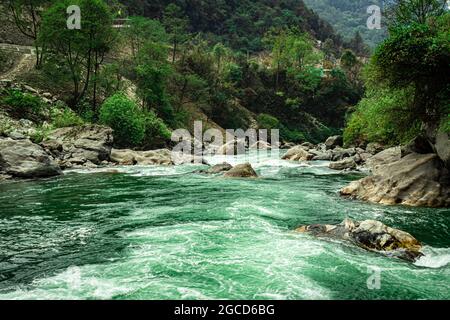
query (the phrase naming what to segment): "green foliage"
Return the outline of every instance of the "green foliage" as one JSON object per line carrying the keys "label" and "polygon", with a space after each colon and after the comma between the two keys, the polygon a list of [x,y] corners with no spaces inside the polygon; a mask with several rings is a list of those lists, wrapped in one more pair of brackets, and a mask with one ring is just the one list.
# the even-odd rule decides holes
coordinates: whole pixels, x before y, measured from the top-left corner
{"label": "green foliage", "polygon": [[19,118],[34,117],[39,117],[45,105],[42,99],[31,94],[27,93],[23,93],[22,91],[16,89],[12,89],[7,91],[5,96],[1,99],[1,103],[6,106],[7,110],[14,116]]}
{"label": "green foliage", "polygon": [[142,112],[138,108],[134,102],[129,99],[122,93],[117,93],[106,100],[100,108],[100,122],[111,127],[114,131],[114,140],[116,145],[120,147],[135,146],[139,145],[143,140],[145,136],[145,119]]}
{"label": "green foliage", "polygon": [[375,47],[384,40],[387,35],[386,29],[382,22],[382,30],[371,30],[367,28],[366,23],[369,16],[367,13],[367,8],[373,4],[381,6],[387,1],[377,0],[304,0],[307,6],[319,14],[321,18],[330,23],[339,34],[343,35],[348,42],[352,41],[351,37],[357,32],[359,33],[364,41],[372,47]]}
{"label": "green foliage", "polygon": [[30,140],[34,143],[38,144],[47,139],[49,135],[53,128],[52,126],[41,126],[35,129],[37,130],[30,136]]}
{"label": "green foliage", "polygon": [[423,123],[428,124],[439,122],[441,117],[445,115],[445,106],[448,79],[450,72],[450,33],[448,27],[450,19],[449,13],[431,24],[420,24],[414,23],[397,27],[392,29],[390,38],[383,43],[377,50],[373,58],[374,77],[377,81],[393,88],[404,89],[411,87],[415,89],[412,93],[414,99],[410,106],[410,112],[416,115]]}
{"label": "green foliage", "polygon": [[152,149],[161,147],[165,146],[168,141],[170,140],[171,136],[171,132],[162,119],[158,118],[155,113],[150,111],[144,114],[145,124],[144,123],[145,129],[145,136],[143,140],[142,145],[144,149]]}
{"label": "green foliage", "polygon": [[268,130],[273,129],[279,129],[280,127],[280,121],[275,117],[268,114],[261,113],[263,114],[258,115],[257,120],[259,129],[266,129]]}
{"label": "green foliage", "polygon": [[[92,81],[94,82],[93,99],[95,104],[96,91],[95,91],[99,68],[103,61],[105,56],[110,51],[113,41],[117,38],[112,26],[113,17],[107,4],[102,0],[62,0],[54,3],[45,13],[43,17],[41,29],[39,33],[39,42],[51,53],[55,55],[64,62],[73,83],[73,97],[71,102],[71,106],[75,106],[86,94]],[[66,9],[72,5],[78,5],[82,13],[82,24],[81,29],[70,30],[67,26],[67,16]]]}
{"label": "green foliage", "polygon": [[411,103],[411,89],[407,90],[398,90],[386,89],[382,90],[378,88],[368,92],[367,96],[359,103],[355,112],[351,115],[344,133],[344,143],[350,145],[371,142],[377,142],[388,145],[400,144],[409,140],[417,134],[420,128],[420,121],[412,114],[408,112],[409,106]]}
{"label": "green foliage", "polygon": [[391,0],[386,3],[385,13],[391,27],[406,25],[413,23],[425,24],[429,18],[436,17],[444,14],[448,6],[448,0]]}
{"label": "green foliage", "polygon": [[61,110],[59,110],[53,114],[52,119],[52,124],[55,128],[59,128],[76,126],[80,126],[84,124],[84,120],[73,111],[67,107],[65,107]]}

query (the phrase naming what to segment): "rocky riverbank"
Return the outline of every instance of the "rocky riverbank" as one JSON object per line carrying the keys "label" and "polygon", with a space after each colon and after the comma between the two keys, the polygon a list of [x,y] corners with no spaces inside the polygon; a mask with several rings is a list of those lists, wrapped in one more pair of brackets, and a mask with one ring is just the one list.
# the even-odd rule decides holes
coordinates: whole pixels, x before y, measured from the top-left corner
{"label": "rocky riverbank", "polygon": [[329,169],[344,171],[355,170],[369,172],[369,176],[354,182],[340,191],[341,195],[360,200],[389,205],[399,204],[412,206],[445,207],[450,206],[450,198],[449,149],[450,151],[448,136],[439,133],[435,143],[429,143],[427,139],[420,137],[413,139],[408,145],[384,149],[380,144],[368,144],[365,149],[357,147],[349,148],[342,148],[342,138],[338,136],[331,137],[324,143],[317,145],[306,143],[293,147],[286,152],[282,159],[292,161],[305,161],[326,160],[330,161]]}

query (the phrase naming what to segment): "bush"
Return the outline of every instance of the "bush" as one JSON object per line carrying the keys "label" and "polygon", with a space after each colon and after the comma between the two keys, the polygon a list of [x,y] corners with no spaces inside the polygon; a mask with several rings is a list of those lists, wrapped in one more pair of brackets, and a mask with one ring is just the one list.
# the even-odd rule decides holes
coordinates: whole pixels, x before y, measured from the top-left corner
{"label": "bush", "polygon": [[165,146],[167,141],[170,140],[171,132],[167,126],[162,119],[158,118],[154,112],[148,112],[144,114],[145,120],[145,136],[142,145],[145,149],[150,149],[157,148]]}
{"label": "bush", "polygon": [[82,118],[79,116],[73,111],[67,107],[66,107],[61,110],[60,110],[52,116],[52,123],[55,128],[59,128],[77,126],[83,125],[84,122]]}
{"label": "bush", "polygon": [[370,142],[376,142],[388,145],[400,144],[406,142],[419,133],[420,129],[420,122],[414,115],[408,112],[411,96],[409,90],[384,90],[380,89],[368,92],[367,96],[357,105],[357,109],[350,117],[344,132],[344,142],[346,145],[353,144],[358,144]]}
{"label": "bush", "polygon": [[145,117],[134,102],[127,97],[122,93],[120,92],[115,94],[104,102],[100,109],[100,117],[99,115],[100,122],[111,127],[114,131],[114,140],[116,145],[120,147],[136,146],[142,143],[145,136],[145,125],[146,121]]}
{"label": "bush", "polygon": [[258,125],[260,129],[279,129],[280,127],[280,121],[275,117],[268,114],[261,113],[263,114],[259,114],[257,118]]}
{"label": "bush", "polygon": [[7,90],[6,95],[1,101],[7,108],[12,115],[19,118],[34,116],[40,117],[40,114],[44,107],[44,103],[42,99],[27,93],[24,93],[16,89],[10,89],[12,90]]}

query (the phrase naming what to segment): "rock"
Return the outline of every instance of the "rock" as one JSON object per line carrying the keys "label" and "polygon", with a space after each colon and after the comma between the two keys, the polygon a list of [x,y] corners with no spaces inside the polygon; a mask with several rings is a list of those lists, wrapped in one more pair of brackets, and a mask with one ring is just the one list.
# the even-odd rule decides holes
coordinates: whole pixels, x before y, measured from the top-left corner
{"label": "rock", "polygon": [[31,93],[35,94],[39,94],[38,90],[35,89],[30,86],[26,85],[23,85],[23,89]]}
{"label": "rock", "polygon": [[207,161],[204,159],[202,155],[196,155],[186,154],[179,152],[171,152],[171,157],[173,164],[177,165],[190,164],[200,164],[209,165]]}
{"label": "rock", "polygon": [[357,164],[353,158],[348,158],[335,162],[333,162],[329,164],[329,168],[335,170],[355,169],[356,169],[357,165]]}
{"label": "rock", "polygon": [[369,158],[366,162],[368,169],[372,171],[372,173],[376,174],[379,170],[383,170],[384,166],[386,165],[400,160],[402,156],[401,148],[399,147],[394,147],[385,150]]}
{"label": "rock", "polygon": [[450,169],[450,144],[449,135],[446,133],[442,132],[438,132],[436,136],[436,141],[435,146],[436,152],[439,157],[444,163],[446,167]]}
{"label": "rock", "polygon": [[44,98],[49,99],[53,99],[53,98],[52,94],[48,92],[44,92],[42,95]]}
{"label": "rock", "polygon": [[[48,137],[42,144],[46,147],[52,145],[54,146],[59,145],[57,153],[52,153],[58,160],[68,162],[74,162],[79,163],[83,159],[98,165],[105,160],[109,160],[111,152],[113,141],[112,129],[108,127],[97,125],[85,125],[78,127],[70,127],[62,128],[52,131]],[[55,150],[55,148],[51,148],[50,151]],[[60,150],[62,146],[62,151]]]}
{"label": "rock", "polygon": [[356,153],[356,149],[354,148],[349,148],[345,149],[340,147],[337,147],[333,149],[335,150],[331,150],[332,158],[333,161],[339,161],[344,159],[350,157],[354,156]]}
{"label": "rock", "polygon": [[378,221],[372,220],[368,220],[360,222],[355,222],[349,219],[345,219],[340,225],[315,225],[303,226],[297,229],[296,232],[309,233],[318,237],[326,237],[343,240],[350,241],[358,246],[368,250],[387,253],[412,262],[423,255],[421,252],[422,246],[420,242],[408,233],[400,230],[389,227]]}
{"label": "rock", "polygon": [[19,132],[15,130],[13,131],[8,133],[7,136],[14,140],[21,140],[26,139],[26,136],[20,132]]}
{"label": "rock", "polygon": [[216,153],[218,155],[236,155],[245,153],[245,142],[243,141],[231,141],[227,143],[218,148],[218,149]]}
{"label": "rock", "polygon": [[281,158],[284,160],[295,161],[308,161],[312,160],[314,156],[313,154],[308,152],[304,147],[299,146],[295,146],[287,151],[285,155]]}
{"label": "rock", "polygon": [[377,143],[369,143],[366,147],[366,152],[371,154],[374,155],[381,152],[385,149],[381,144]]}
{"label": "rock", "polygon": [[358,153],[358,154],[360,158],[362,163],[364,163],[373,156],[371,153],[363,152],[362,153]]}
{"label": "rock", "polygon": [[47,177],[55,176],[61,174],[61,171],[58,165],[53,161],[50,158],[41,146],[33,143],[29,140],[13,140],[9,138],[0,138],[0,172],[15,177],[24,178]]}
{"label": "rock", "polygon": [[333,157],[333,155],[331,151],[329,150],[325,152],[320,151],[313,149],[309,149],[308,152],[312,154],[313,154],[312,162],[313,161],[331,161]]}
{"label": "rock", "polygon": [[0,182],[1,182],[12,179],[12,176],[11,175],[1,174],[0,172]]}
{"label": "rock", "polygon": [[171,151],[167,149],[154,150],[150,151],[135,151],[127,149],[121,149],[123,150],[116,149],[112,149],[110,157],[111,161],[116,163],[120,165],[173,165],[172,156]]}
{"label": "rock", "polygon": [[375,203],[390,205],[400,204],[412,206],[441,207],[448,207],[450,204],[449,175],[448,170],[443,167],[436,154],[427,154],[427,155],[412,153],[397,161],[386,164],[374,170],[374,174],[358,181],[354,181],[348,186],[341,190],[341,195]]}
{"label": "rock", "polygon": [[290,149],[296,146],[295,145],[295,144],[291,142],[283,142],[280,147],[280,149]]}
{"label": "rock", "polygon": [[307,150],[311,149],[315,149],[315,145],[309,142],[305,142],[300,145],[300,146],[304,147]]}
{"label": "rock", "polygon": [[250,164],[251,163],[243,163],[245,164],[240,164],[235,166],[224,174],[224,177],[233,177],[233,178],[237,177],[248,178],[252,178],[257,177],[256,173]]}
{"label": "rock", "polygon": [[137,164],[137,162],[135,158],[136,154],[135,151],[127,149],[113,149],[111,150],[110,159],[111,161],[120,165],[133,165]]}
{"label": "rock", "polygon": [[343,137],[339,135],[334,136],[330,137],[325,141],[326,150],[327,149],[333,149],[336,147],[342,147],[343,145]]}
{"label": "rock", "polygon": [[208,169],[204,170],[200,170],[199,173],[212,174],[217,174],[231,170],[233,167],[228,163],[224,162],[224,163],[214,165]]}
{"label": "rock", "polygon": [[264,141],[257,141],[249,147],[249,149],[253,149],[266,150],[271,149],[271,145],[268,142]]}

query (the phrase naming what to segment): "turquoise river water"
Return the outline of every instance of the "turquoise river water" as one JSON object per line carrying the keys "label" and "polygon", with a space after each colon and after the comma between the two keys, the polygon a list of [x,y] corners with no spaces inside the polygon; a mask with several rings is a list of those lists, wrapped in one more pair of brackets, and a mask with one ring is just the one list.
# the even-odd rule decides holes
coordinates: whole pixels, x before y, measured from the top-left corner
{"label": "turquoise river water", "polygon": [[[325,161],[310,165],[281,161],[278,156],[254,153],[226,159],[233,164],[250,161],[261,177],[257,179],[230,179],[193,173],[202,166],[189,165],[174,167],[118,167],[119,173],[108,173],[106,169],[73,171],[57,178],[35,181],[11,182],[0,184],[0,299],[446,299],[450,298],[450,210],[383,206],[340,198],[336,191],[361,175],[353,173],[344,174],[329,170]],[[347,217],[357,220],[376,219],[389,225],[409,232],[424,243],[424,257],[413,263],[371,252],[341,242],[319,239],[292,231],[299,225],[317,223],[338,223]],[[367,280],[374,268],[380,270],[380,289],[368,290]],[[208,159],[211,164],[222,162],[224,158],[216,157]]]}

